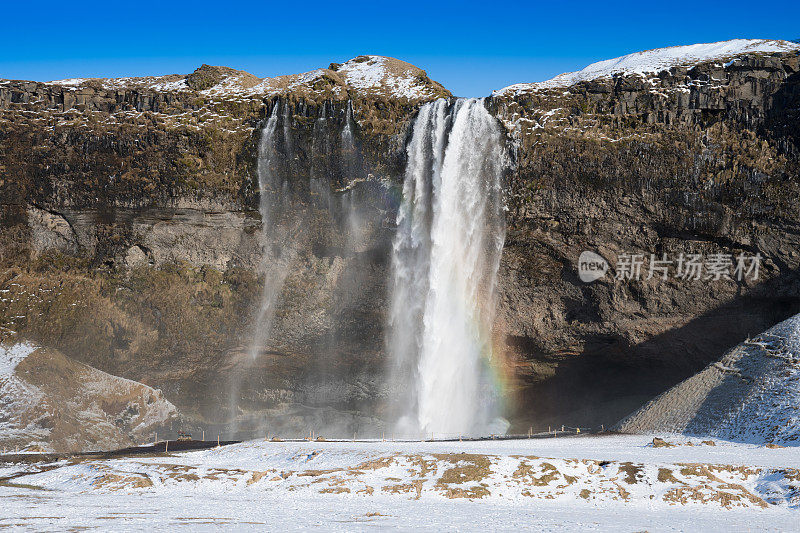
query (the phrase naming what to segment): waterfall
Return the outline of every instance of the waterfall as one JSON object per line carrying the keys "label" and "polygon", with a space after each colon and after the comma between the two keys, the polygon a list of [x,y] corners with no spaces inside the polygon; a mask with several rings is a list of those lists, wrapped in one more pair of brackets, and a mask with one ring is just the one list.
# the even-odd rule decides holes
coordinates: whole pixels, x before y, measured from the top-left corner
{"label": "waterfall", "polygon": [[408,436],[431,435],[442,437],[477,436],[505,430],[499,417],[499,392],[495,388],[490,367],[495,282],[505,234],[501,194],[501,181],[505,155],[499,126],[479,99],[458,100],[454,103],[441,99],[422,107],[413,126],[412,136],[407,148],[408,159],[403,188],[403,198],[397,217],[397,232],[393,245],[390,316],[387,346],[393,364],[392,377],[398,413],[398,432]]}
{"label": "waterfall", "polygon": [[[299,280],[309,285],[308,298],[318,298],[328,290],[332,300],[346,300],[349,287],[359,288],[360,272],[367,271],[355,250],[362,248],[369,214],[353,188],[333,192],[332,184],[343,178],[348,182],[357,182],[362,176],[352,105],[349,101],[345,110],[327,102],[311,109],[302,103],[293,109],[302,119],[293,123],[293,111],[288,102],[279,100],[274,103],[262,128],[258,148],[257,168],[259,207],[262,224],[258,234],[261,256],[258,269],[264,278],[253,319],[253,328],[246,349],[236,353],[231,364],[229,434],[238,438],[248,438],[260,433],[271,415],[258,411],[260,388],[269,380],[260,378],[270,360],[260,360],[266,349],[279,351],[285,348],[285,332],[293,326],[275,317],[286,284]],[[320,309],[315,324],[320,332],[317,343],[310,350],[308,363],[303,370],[303,400],[309,410],[339,400],[330,384],[342,379],[337,374],[337,325],[335,310]],[[330,271],[325,279],[315,278],[315,269]],[[344,261],[359,265],[342,275]],[[285,424],[301,427],[306,422],[295,420]],[[346,436],[352,427],[341,432]],[[328,429],[336,426],[328,421]]]}
{"label": "waterfall", "polygon": [[[365,228],[368,222],[364,215],[360,212],[355,190],[349,189],[342,196],[341,212],[345,215],[346,243],[347,252],[352,252],[357,249],[362,249],[364,244]],[[346,109],[345,120],[340,137],[341,155],[341,167],[345,177],[350,182],[360,177],[359,168],[359,151],[356,145],[353,127],[353,112],[352,101],[348,100]]]}
{"label": "waterfall", "polygon": [[348,100],[345,120],[345,124],[342,130],[341,139],[342,152],[345,154],[353,154],[356,150],[352,124],[353,120],[352,101]]}

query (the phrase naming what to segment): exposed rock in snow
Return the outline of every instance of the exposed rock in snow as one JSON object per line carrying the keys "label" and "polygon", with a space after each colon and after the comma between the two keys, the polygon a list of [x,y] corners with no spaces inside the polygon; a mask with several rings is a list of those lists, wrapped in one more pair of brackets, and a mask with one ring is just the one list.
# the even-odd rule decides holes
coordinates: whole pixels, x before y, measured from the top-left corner
{"label": "exposed rock in snow", "polygon": [[28,342],[0,345],[0,446],[9,447],[36,445],[41,448],[57,451],[79,451],[89,449],[111,449],[124,445],[136,444],[150,437],[153,431],[170,423],[178,414],[176,409],[160,392],[140,383],[114,376],[75,361],[55,350],[36,347]]}
{"label": "exposed rock in snow", "polygon": [[[494,92],[498,96],[510,96],[514,94],[531,90],[567,87],[580,82],[618,75],[643,75],[657,73],[672,67],[690,65],[710,61],[722,61],[746,54],[793,52],[800,51],[800,45],[789,41],[777,40],[735,39],[713,43],[669,47],[638,52],[616,58],[593,63],[579,71],[561,74],[549,80],[536,83],[522,83],[509,86]],[[728,60],[724,66],[729,67],[734,63]]]}
{"label": "exposed rock in snow", "polygon": [[672,432],[703,436],[713,436],[729,440],[750,443],[774,443],[783,445],[800,446],[800,314],[779,324],[753,339],[740,344],[716,362],[653,400],[618,425],[619,430],[632,433]]}

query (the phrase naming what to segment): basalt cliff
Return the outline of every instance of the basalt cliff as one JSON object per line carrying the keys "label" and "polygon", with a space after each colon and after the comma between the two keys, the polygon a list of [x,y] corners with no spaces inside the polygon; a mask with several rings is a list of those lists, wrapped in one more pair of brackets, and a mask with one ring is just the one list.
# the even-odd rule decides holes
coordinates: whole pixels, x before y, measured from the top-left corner
{"label": "basalt cliff", "polygon": [[[181,414],[170,413],[172,428],[226,430],[236,418],[236,434],[244,437],[268,427],[273,434],[337,433],[375,435],[390,428],[386,418],[386,328],[391,251],[412,123],[423,103],[454,96],[420,69],[394,58],[364,56],[304,74],[262,79],[242,71],[204,65],[189,75],[47,82],[0,80],[0,342],[34,342],[80,364],[154,388]],[[515,432],[552,425],[608,426],[717,359],[741,341],[800,311],[800,45],[781,41],[736,41],[645,52],[601,63],[540,83],[515,85],[492,93],[482,102],[501,126],[509,156],[504,183],[506,236],[498,274],[495,343],[504,368],[505,413]],[[684,280],[643,275],[640,280],[615,279],[614,259],[627,252],[655,256],[687,254],[761,254],[759,279]],[[274,224],[295,242],[291,254],[264,248],[258,169],[263,130],[271,116],[281,134],[272,169],[283,177],[285,204]],[[269,336],[254,363],[247,361],[268,261],[277,257],[286,263]],[[611,262],[609,274],[590,284],[578,279],[578,256],[592,250]],[[230,402],[233,382],[240,400]]]}

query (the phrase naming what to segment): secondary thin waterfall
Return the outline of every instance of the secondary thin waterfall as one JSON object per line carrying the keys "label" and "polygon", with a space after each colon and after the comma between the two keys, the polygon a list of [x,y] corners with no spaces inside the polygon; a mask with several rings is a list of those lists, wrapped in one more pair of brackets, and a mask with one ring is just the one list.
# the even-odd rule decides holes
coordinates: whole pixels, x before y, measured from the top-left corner
{"label": "secondary thin waterfall", "polygon": [[479,99],[458,100],[454,103],[442,99],[421,107],[407,149],[408,158],[393,250],[390,321],[387,346],[394,365],[392,384],[397,389],[398,432],[408,436],[430,436],[439,437],[478,436],[505,430],[504,423],[499,417],[499,392],[495,387],[490,366],[496,278],[505,235],[501,193],[501,182],[505,156],[500,128]]}
{"label": "secondary thin waterfall", "polygon": [[[230,380],[229,433],[240,438],[260,434],[267,416],[258,408],[264,380],[258,381],[267,361],[260,359],[267,353],[282,349],[288,321],[276,318],[276,312],[281,305],[287,280],[309,282],[309,276],[303,278],[305,261],[316,254],[326,255],[325,247],[335,242],[341,243],[342,255],[330,269],[341,268],[341,262],[356,256],[355,249],[362,244],[364,234],[361,203],[350,188],[333,195],[332,186],[337,180],[358,181],[360,162],[352,105],[348,102],[346,111],[327,101],[311,110],[302,103],[293,108],[287,101],[275,102],[262,128],[258,148],[257,170],[261,230],[258,234],[262,254],[259,269],[264,279],[253,322],[252,336],[245,352],[236,354]],[[310,351],[313,356],[304,370],[307,385],[303,390],[304,400],[315,406],[324,405],[326,385],[341,377],[334,376],[337,326],[332,317],[329,323],[321,319],[319,343]],[[331,235],[320,234],[309,228],[330,227]],[[314,284],[309,291],[310,298],[322,286]],[[349,272],[349,279],[359,280],[358,275]],[[297,115],[303,118],[298,125],[292,118]],[[309,147],[294,143],[302,142],[310,141]],[[313,117],[311,129],[304,126]],[[321,251],[314,251],[314,244],[319,244]],[[343,117],[342,132],[337,131]],[[339,242],[330,235],[340,236]]]}
{"label": "secondary thin waterfall", "polygon": [[[292,230],[291,225],[282,220],[287,200],[286,184],[281,176],[280,167],[286,163],[279,149],[289,150],[291,138],[288,127],[289,117],[288,106],[284,103],[283,130],[279,130],[280,104],[275,104],[263,128],[258,148],[257,175],[259,187],[259,210],[262,222],[260,236],[262,255],[259,268],[264,275],[264,281],[254,322],[251,342],[247,349],[248,358],[242,362],[241,372],[245,372],[251,367],[270,338],[279,296],[289,271],[289,266],[295,253],[295,244],[291,236]],[[235,435],[239,428],[238,412],[239,408],[242,374],[233,372],[229,388],[230,414],[229,431]]]}
{"label": "secondary thin waterfall", "polygon": [[265,271],[265,278],[255,322],[255,329],[252,342],[249,349],[250,357],[255,359],[269,337],[274,316],[274,308],[286,274],[282,269],[269,268],[270,262],[269,244],[275,240],[276,226],[275,222],[279,215],[276,204],[279,200],[276,193],[281,193],[282,182],[276,171],[277,159],[276,134],[278,122],[278,105],[275,105],[262,131],[259,147],[257,166],[257,174],[259,185],[259,209],[262,221],[261,242],[263,250],[261,270]]}

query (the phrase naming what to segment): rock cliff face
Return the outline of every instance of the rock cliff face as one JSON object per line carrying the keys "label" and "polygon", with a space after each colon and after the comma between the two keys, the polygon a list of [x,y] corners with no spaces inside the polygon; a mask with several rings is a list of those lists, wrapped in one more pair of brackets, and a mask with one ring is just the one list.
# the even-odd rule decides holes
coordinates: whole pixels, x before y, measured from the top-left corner
{"label": "rock cliff face", "polygon": [[[795,200],[798,190],[798,58],[796,52],[744,55],[669,67],[651,74],[620,73],[562,87],[555,83],[511,87],[496,93],[492,103],[519,143],[518,169],[509,186],[509,228],[503,272],[504,322],[509,341],[517,344],[525,389],[521,405],[533,410],[535,420],[552,417],[594,426],[609,422],[609,415],[625,416],[626,410],[698,370],[738,342],[791,315],[798,307],[798,209]],[[674,260],[682,253],[763,255],[759,280],[692,280],[645,278],[651,253],[660,259],[665,253]],[[642,281],[621,281],[607,278],[587,285],[576,278],[577,257],[583,250],[597,251],[611,262],[625,252],[645,255]]]}
{"label": "rock cliff face", "polygon": [[[421,103],[451,95],[416,67],[389,58],[365,56],[305,74],[262,80],[241,71],[205,65],[189,76],[50,82],[0,81],[0,291],[0,332],[10,330],[102,370],[155,386],[197,425],[224,424],[236,412],[246,430],[285,414],[307,433],[309,426],[376,432],[381,426],[387,276],[409,125]],[[500,271],[498,335],[511,377],[509,415],[518,428],[555,424],[608,425],[717,358],[750,333],[756,333],[800,310],[798,180],[800,168],[800,84],[797,46],[783,44],[673,62],[654,72],[621,70],[503,89],[485,101],[505,128],[516,159],[506,187],[508,233]],[[256,170],[261,129],[275,106],[285,109],[280,125],[287,133],[281,152],[294,220],[303,220],[292,237],[298,245],[280,298],[272,337],[254,368],[243,363],[264,273]],[[578,280],[576,259],[583,250],[596,251],[613,263],[618,254],[760,253],[764,259],[758,281],[614,280],[611,274],[589,285]],[[229,400],[229,382],[241,382],[243,401],[234,407]],[[347,149],[341,137],[349,126],[355,146]]]}

